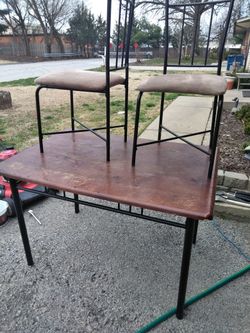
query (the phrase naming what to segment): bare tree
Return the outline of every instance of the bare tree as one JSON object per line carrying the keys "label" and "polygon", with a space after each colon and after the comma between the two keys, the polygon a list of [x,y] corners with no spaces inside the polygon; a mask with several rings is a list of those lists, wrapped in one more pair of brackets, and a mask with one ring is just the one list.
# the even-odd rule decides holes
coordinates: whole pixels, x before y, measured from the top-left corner
{"label": "bare tree", "polygon": [[66,0],[26,0],[29,6],[29,12],[39,23],[43,32],[45,41],[46,49],[47,53],[51,53],[53,37],[55,39],[60,49],[60,53],[64,53],[64,46],[62,42],[61,37],[59,32],[65,23],[65,22],[68,17],[70,2]]}
{"label": "bare tree", "polygon": [[27,3],[25,1],[21,0],[2,0],[5,6],[8,10],[8,14],[4,16],[4,20],[7,25],[11,28],[12,32],[14,38],[18,36],[20,36],[24,43],[25,47],[25,52],[26,56],[30,56],[31,52],[30,51],[30,45],[28,35],[29,18],[28,11]]}
{"label": "bare tree", "polygon": [[[188,27],[190,36],[191,44],[191,53],[196,52],[194,53],[199,54],[199,42],[202,40],[201,35],[201,19],[203,14],[212,9],[212,5],[210,0],[174,0],[170,3],[172,4],[176,3],[180,4],[197,3],[201,3],[201,5],[190,6],[188,11],[185,11],[185,18],[186,26]],[[161,18],[164,19],[165,8],[166,2],[165,0],[139,0],[136,2],[136,6],[139,7],[141,6],[144,10],[150,12],[154,11],[155,13],[160,14]],[[172,20],[173,25],[177,25],[181,23],[183,17],[184,7],[180,6],[181,7],[170,8],[170,14],[169,19]]]}
{"label": "bare tree", "polygon": [[6,9],[1,9],[0,12],[0,34],[1,34],[6,31],[8,27],[7,26],[6,24],[3,24],[3,20],[5,23],[5,18],[7,14],[8,16],[9,11]]}

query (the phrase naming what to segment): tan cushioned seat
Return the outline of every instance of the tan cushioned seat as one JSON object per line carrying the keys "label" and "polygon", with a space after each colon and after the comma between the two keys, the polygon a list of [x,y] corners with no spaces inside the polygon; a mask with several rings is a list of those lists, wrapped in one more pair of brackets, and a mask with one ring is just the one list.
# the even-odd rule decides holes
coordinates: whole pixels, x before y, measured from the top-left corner
{"label": "tan cushioned seat", "polygon": [[[66,71],[51,73],[40,77],[35,80],[36,85],[45,86],[52,88],[64,89],[85,91],[98,92],[103,92],[105,88],[106,84],[106,74],[104,73],[95,72],[78,70],[72,70],[70,71]],[[119,75],[114,73],[110,73],[110,87],[117,85],[122,84],[126,80]]]}
{"label": "tan cushioned seat", "polygon": [[155,76],[143,81],[138,87],[137,90],[144,92],[175,92],[197,94],[206,95],[210,95],[214,96],[217,95],[221,95],[225,93],[227,84],[225,79],[221,76],[206,74],[168,74],[164,75]]}

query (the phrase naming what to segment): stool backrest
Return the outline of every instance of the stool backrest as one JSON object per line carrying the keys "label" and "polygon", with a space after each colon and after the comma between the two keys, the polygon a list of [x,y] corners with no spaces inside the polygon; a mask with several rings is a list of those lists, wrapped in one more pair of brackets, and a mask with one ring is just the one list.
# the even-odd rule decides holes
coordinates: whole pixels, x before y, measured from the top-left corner
{"label": "stool backrest", "polygon": [[[107,0],[107,21],[106,44],[106,57],[105,61],[106,71],[108,73],[111,71],[122,69],[128,70],[129,62],[129,58],[130,42],[132,30],[134,10],[134,6],[135,0]],[[111,26],[113,21],[116,25],[116,33],[115,40],[112,40],[112,45],[111,43],[112,35]],[[110,52],[113,43],[115,46],[115,52]],[[118,4],[118,8],[114,6]],[[116,11],[118,15],[115,16]],[[110,64],[112,59],[112,65]],[[119,10],[117,11],[115,9]]]}
{"label": "stool backrest", "polygon": [[226,38],[230,22],[234,1],[235,0],[185,0],[173,1],[165,0],[165,35],[164,42],[165,46],[164,63],[164,75],[167,71],[167,67],[217,67],[217,75],[220,75]]}

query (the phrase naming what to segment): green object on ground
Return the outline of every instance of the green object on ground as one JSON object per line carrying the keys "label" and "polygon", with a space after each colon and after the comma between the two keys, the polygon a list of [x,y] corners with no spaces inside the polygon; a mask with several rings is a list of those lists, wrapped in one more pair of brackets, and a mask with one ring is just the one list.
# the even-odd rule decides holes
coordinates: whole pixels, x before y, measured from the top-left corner
{"label": "green object on ground", "polygon": [[[210,287],[202,292],[192,297],[185,302],[185,307],[186,307],[209,295],[210,294],[230,282],[246,273],[250,270],[250,265],[248,265],[244,267],[244,268],[237,272],[227,277],[220,280]],[[157,326],[171,317],[176,313],[176,307],[174,307],[162,315],[152,321],[151,322],[135,332],[136,333],[144,333],[148,332]]]}

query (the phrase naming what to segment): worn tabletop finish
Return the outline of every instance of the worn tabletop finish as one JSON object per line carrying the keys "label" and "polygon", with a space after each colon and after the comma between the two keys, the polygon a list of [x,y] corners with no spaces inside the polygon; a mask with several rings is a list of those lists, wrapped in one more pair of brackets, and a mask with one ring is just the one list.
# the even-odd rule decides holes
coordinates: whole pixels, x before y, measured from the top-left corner
{"label": "worn tabletop finish", "polygon": [[213,211],[216,178],[214,173],[210,181],[207,177],[209,157],[201,152],[185,144],[170,142],[156,146],[146,146],[139,150],[137,154],[136,167],[131,167],[131,151],[132,145],[130,141],[125,145],[122,137],[111,136],[111,162],[107,163],[105,159],[105,143],[90,133],[76,133],[74,134],[63,134],[54,136],[44,141],[44,154],[40,153],[38,145],[25,150],[0,164],[0,174],[10,178],[28,181],[74,193],[107,200],[174,214],[197,219],[211,218]]}

